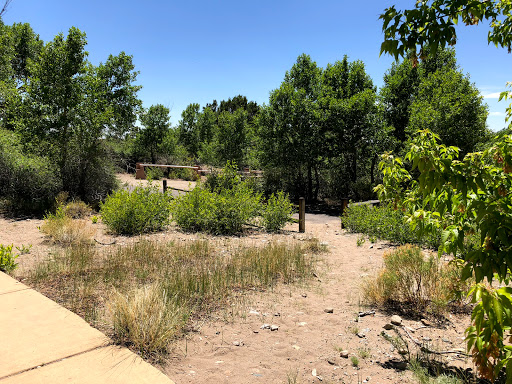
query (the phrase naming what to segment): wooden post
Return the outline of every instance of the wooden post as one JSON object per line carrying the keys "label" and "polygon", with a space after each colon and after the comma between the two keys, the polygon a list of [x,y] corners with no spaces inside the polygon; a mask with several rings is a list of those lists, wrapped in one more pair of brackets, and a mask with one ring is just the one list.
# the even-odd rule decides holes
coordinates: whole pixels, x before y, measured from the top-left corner
{"label": "wooden post", "polygon": [[[343,197],[342,202],[341,216],[343,216],[346,211],[346,210],[348,206],[349,199],[348,198],[344,198]],[[343,221],[341,224],[341,228],[343,229],[344,228]]]}
{"label": "wooden post", "polygon": [[165,179],[163,179],[163,193],[165,193],[167,189],[167,180]]}
{"label": "wooden post", "polygon": [[299,197],[299,232],[304,233],[305,231],[305,200],[302,196],[300,199]]}

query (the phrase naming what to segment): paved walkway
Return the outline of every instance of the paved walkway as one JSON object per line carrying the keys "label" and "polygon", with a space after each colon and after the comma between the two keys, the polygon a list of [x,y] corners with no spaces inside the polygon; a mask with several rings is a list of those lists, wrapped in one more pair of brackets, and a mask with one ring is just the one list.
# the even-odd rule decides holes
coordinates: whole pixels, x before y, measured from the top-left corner
{"label": "paved walkway", "polygon": [[171,380],[157,369],[144,361],[137,355],[125,348],[113,346],[111,340],[99,331],[93,328],[80,317],[0,271],[0,384],[48,384],[72,383],[76,384],[89,383],[128,384],[132,383],[173,384]]}

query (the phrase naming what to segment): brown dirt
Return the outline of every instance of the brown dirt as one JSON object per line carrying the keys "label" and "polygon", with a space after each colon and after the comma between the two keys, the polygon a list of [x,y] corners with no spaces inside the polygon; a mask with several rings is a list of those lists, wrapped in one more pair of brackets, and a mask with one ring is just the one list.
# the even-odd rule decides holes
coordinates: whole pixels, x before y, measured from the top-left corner
{"label": "brown dirt", "polygon": [[[367,241],[360,248],[356,245],[358,236],[341,230],[339,218],[325,215],[306,215],[306,234],[298,234],[298,225],[289,225],[284,234],[272,235],[254,232],[242,237],[213,238],[216,242],[234,245],[239,242],[259,244],[274,240],[287,241],[315,237],[328,245],[328,253],[320,257],[319,272],[307,286],[279,286],[272,291],[251,293],[236,301],[228,308],[195,325],[195,331],[174,345],[168,362],[160,367],[175,383],[316,383],[321,381],[331,383],[414,383],[411,372],[395,370],[388,364],[392,360],[400,361],[398,353],[380,334],[392,314],[378,311],[373,315],[358,318],[357,313],[368,310],[362,303],[360,285],[366,276],[374,274],[382,265],[382,255],[392,246],[381,241],[372,245]],[[30,254],[19,256],[20,275],[46,257],[57,247],[46,240],[37,227],[41,225],[41,220],[16,220],[0,217],[0,244],[33,245]],[[438,350],[451,350],[464,347],[464,330],[469,324],[469,315],[450,315],[443,326],[425,326],[417,319],[403,319],[405,325],[416,331],[408,331],[415,339]],[[210,238],[200,234],[184,234],[171,227],[167,231],[147,236],[161,241]],[[96,224],[96,239],[104,243],[115,242],[120,245],[135,239],[109,235],[102,224]],[[442,359],[458,366],[470,364],[455,353]],[[182,189],[187,189],[189,182],[172,182],[172,186]],[[275,331],[259,328],[264,324],[278,325],[279,329]],[[139,183],[131,177],[122,176],[121,180],[131,185]],[[351,356],[359,358],[359,368],[352,367]],[[340,357],[340,349],[349,351],[349,358]],[[334,313],[325,313],[326,308],[332,308]],[[364,332],[364,337],[357,336],[356,332]]]}

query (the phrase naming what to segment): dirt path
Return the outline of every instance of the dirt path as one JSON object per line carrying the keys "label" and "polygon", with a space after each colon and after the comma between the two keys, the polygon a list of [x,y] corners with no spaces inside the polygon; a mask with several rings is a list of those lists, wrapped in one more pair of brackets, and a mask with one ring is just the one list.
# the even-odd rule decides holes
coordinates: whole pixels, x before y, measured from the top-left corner
{"label": "dirt path", "polygon": [[[411,372],[385,368],[392,359],[400,360],[397,351],[380,335],[391,314],[378,313],[358,319],[358,312],[368,310],[362,304],[360,287],[365,277],[375,273],[382,264],[382,255],[392,246],[382,242],[357,246],[358,236],[341,231],[339,217],[306,214],[306,234],[298,233],[297,224],[288,226],[285,234],[275,235],[252,233],[242,237],[214,238],[210,240],[235,245],[239,242],[259,244],[274,240],[283,241],[298,240],[314,236],[327,245],[329,252],[321,257],[319,272],[307,286],[280,286],[272,292],[254,293],[244,296],[244,300],[196,325],[196,332],[177,342],[167,364],[160,367],[175,383],[316,383],[321,381],[329,383],[413,383]],[[0,244],[32,245],[31,254],[19,256],[21,268],[32,268],[35,263],[50,254],[53,248],[38,230],[41,220],[16,221],[0,217]],[[464,348],[463,336],[470,316],[453,316],[444,328],[425,327],[418,320],[404,319],[404,325],[410,327],[413,338],[425,344],[441,350]],[[200,234],[184,234],[171,227],[165,232],[146,236],[160,241],[210,238]],[[106,243],[114,239],[119,245],[134,239],[108,235],[103,225],[97,224],[97,238]],[[277,325],[279,330],[261,329],[262,324]],[[349,358],[340,357],[340,350],[348,350]],[[449,361],[458,365],[465,365],[463,359]],[[352,357],[359,359],[358,368],[354,367]],[[178,188],[188,182],[172,183]],[[325,312],[331,307],[332,313]]]}

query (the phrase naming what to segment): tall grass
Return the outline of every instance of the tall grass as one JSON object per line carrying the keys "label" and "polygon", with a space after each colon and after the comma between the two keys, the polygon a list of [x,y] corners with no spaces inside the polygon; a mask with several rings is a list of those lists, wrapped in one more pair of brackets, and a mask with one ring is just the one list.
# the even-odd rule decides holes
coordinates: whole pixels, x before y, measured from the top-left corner
{"label": "tall grass", "polygon": [[[141,240],[126,246],[118,246],[104,253],[93,247],[69,247],[38,266],[27,278],[30,283],[45,291],[48,295],[86,318],[105,331],[109,331],[117,341],[131,346],[145,356],[153,356],[165,352],[165,347],[171,340],[184,332],[189,315],[195,317],[228,303],[234,292],[239,292],[254,288],[266,288],[274,286],[277,282],[290,283],[305,279],[314,270],[314,259],[309,254],[322,250],[315,241],[302,244],[271,243],[261,248],[234,247],[230,249],[219,249],[205,241],[193,241],[185,243],[158,243],[153,241]],[[101,308],[105,310],[100,317]]]}
{"label": "tall grass", "polygon": [[436,255],[425,256],[418,246],[406,245],[384,254],[384,266],[377,276],[366,279],[362,287],[365,300],[368,304],[386,307],[398,307],[405,312],[409,311],[417,314],[427,312],[434,314],[443,314],[451,302],[460,302],[466,296],[471,284],[461,280],[461,267],[455,263],[447,264],[442,263]]}

